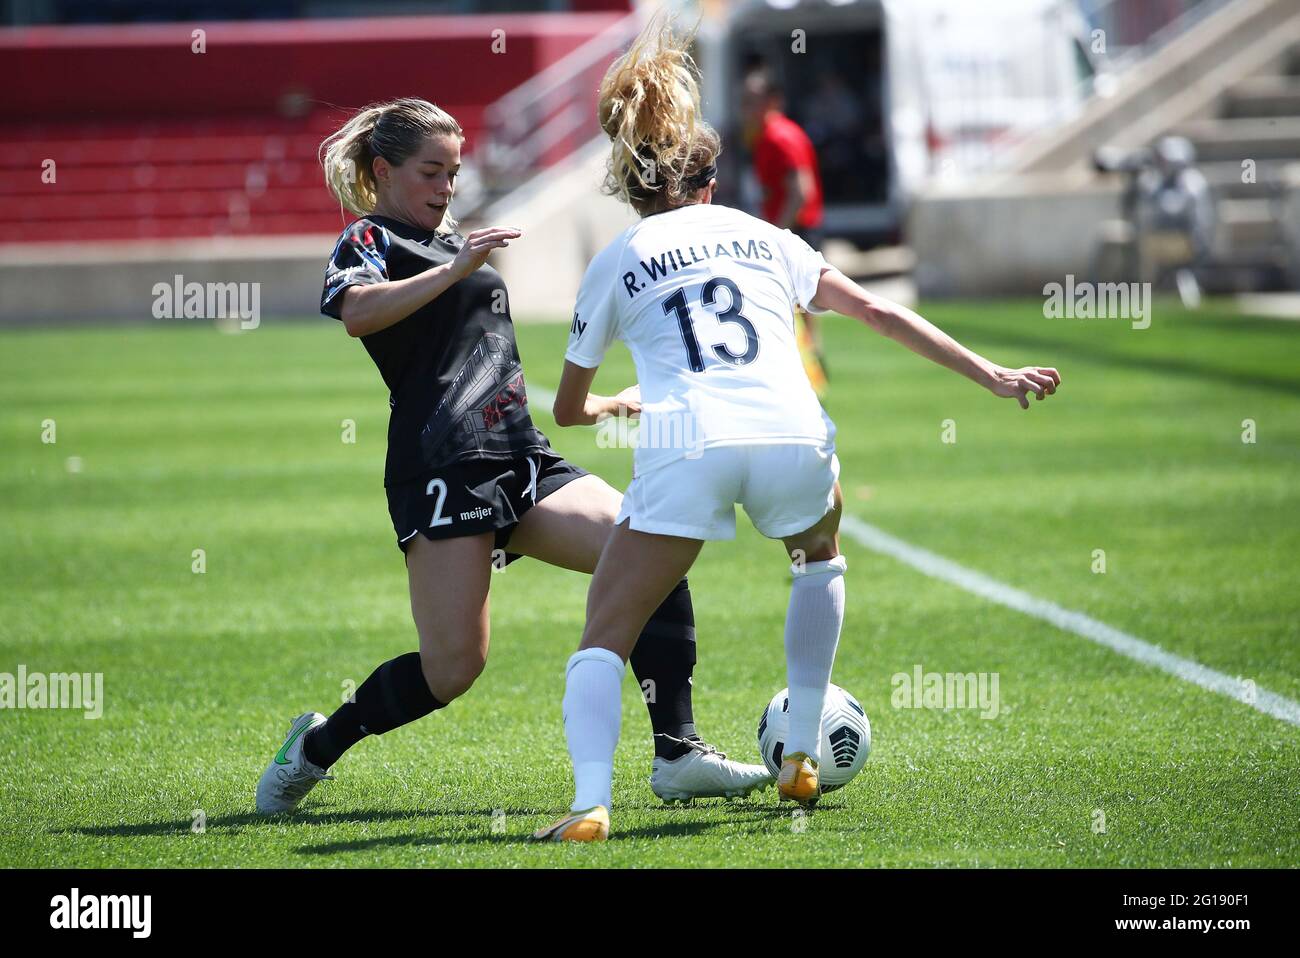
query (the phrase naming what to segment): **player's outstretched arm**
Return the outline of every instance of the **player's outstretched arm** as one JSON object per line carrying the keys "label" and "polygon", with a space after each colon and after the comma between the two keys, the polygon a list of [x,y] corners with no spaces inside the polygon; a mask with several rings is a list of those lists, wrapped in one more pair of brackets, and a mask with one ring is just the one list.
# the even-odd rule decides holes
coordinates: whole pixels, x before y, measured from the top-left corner
{"label": "player's outstretched arm", "polygon": [[508,247],[510,239],[518,238],[522,233],[517,229],[494,227],[471,232],[453,261],[405,279],[347,288],[342,295],[341,318],[349,335],[356,337],[364,336],[392,326],[409,316],[447,290],[453,284],[481,267],[493,249]]}
{"label": "player's outstretched arm", "polygon": [[969,378],[998,396],[1017,399],[1023,408],[1029,408],[1028,394],[1032,393],[1040,400],[1055,392],[1062,379],[1055,368],[1034,366],[1015,369],[1003,367],[966,348],[912,310],[866,291],[834,268],[822,271],[813,305],[859,319],[878,332],[899,342],[916,353]]}
{"label": "player's outstretched arm", "polygon": [[615,397],[600,396],[589,392],[598,367],[586,368],[566,359],[553,408],[553,414],[558,426],[591,425],[610,416],[625,415],[629,418],[635,418],[641,411],[639,386],[635,385],[623,390]]}

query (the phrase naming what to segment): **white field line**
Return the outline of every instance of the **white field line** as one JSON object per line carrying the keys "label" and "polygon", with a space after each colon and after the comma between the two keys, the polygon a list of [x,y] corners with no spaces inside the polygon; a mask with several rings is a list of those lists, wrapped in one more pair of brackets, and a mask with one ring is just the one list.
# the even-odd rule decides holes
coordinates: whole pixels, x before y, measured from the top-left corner
{"label": "white field line", "polygon": [[1253,682],[1230,676],[1173,653],[1086,615],[1034,596],[893,536],[847,513],[842,519],[841,528],[853,541],[871,550],[895,559],[923,573],[1087,639],[1134,660],[1159,669],[1175,677],[1238,701],[1274,718],[1300,727],[1300,703],[1278,694],[1256,687]]}
{"label": "white field line", "polygon": [[556,393],[548,388],[526,381],[526,393],[530,404],[535,401],[544,406],[548,416],[556,398]]}
{"label": "white field line", "polygon": [[[841,530],[863,547],[895,559],[925,574],[1094,642],[1126,657],[1161,670],[1175,677],[1240,702],[1277,719],[1300,727],[1300,702],[1258,687],[1253,682],[1222,673],[1108,625],[1081,612],[1070,610],[1020,590],[893,536],[847,513],[841,519]],[[555,393],[547,388],[528,384],[529,397],[549,407],[554,403]]]}

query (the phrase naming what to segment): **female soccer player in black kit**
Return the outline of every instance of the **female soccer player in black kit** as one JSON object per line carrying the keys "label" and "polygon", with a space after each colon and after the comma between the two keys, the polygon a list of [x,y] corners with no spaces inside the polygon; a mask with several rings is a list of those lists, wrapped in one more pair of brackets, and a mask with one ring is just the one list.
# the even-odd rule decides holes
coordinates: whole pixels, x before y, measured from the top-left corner
{"label": "female soccer player in black kit", "polygon": [[[453,117],[424,100],[408,98],[366,107],[321,146],[327,183],[343,205],[360,217],[344,230],[326,267],[321,309],[362,340],[391,394],[385,483],[390,514],[406,563],[419,649],[384,662],[329,719],[317,712],[300,714],[257,785],[256,806],[265,814],[292,810],[346,750],[368,735],[383,734],[442,708],[469,689],[485,665],[489,643],[489,589],[494,550],[505,550],[506,561],[526,555],[563,568],[592,573],[620,508],[621,495],[606,483],[558,456],[531,420],[504,281],[486,262],[489,253],[522,235],[516,229],[491,227],[460,236],[448,216],[464,136]],[[652,616],[630,659],[638,681],[653,680],[656,694],[647,702],[656,742],[651,787],[664,800],[746,794],[773,781],[764,767],[734,763],[696,737],[689,684],[695,660],[694,616],[687,581],[683,579]],[[615,397],[587,396],[586,421],[638,408],[635,387]]]}

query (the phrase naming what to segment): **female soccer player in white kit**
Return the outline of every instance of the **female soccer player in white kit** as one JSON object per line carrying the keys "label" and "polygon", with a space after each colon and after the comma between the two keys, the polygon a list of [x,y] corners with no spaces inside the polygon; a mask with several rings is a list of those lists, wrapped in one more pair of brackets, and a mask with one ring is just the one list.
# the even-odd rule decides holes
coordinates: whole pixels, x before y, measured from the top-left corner
{"label": "female soccer player in white kit", "polygon": [[611,66],[600,87],[599,115],[614,145],[606,186],[643,216],[593,259],[581,284],[554,413],[559,425],[579,423],[596,370],[614,338],[627,343],[638,371],[642,423],[633,479],[589,587],[585,633],[567,668],[563,714],[577,790],[570,815],[536,833],[538,840],[602,840],[608,836],[613,758],[619,734],[623,667],[648,617],[692,565],[705,540],[735,538],[734,503],[741,503],[759,533],[784,542],[794,577],[785,629],[790,725],[778,785],[781,797],[810,807],[817,799],[821,714],[843,619],[845,560],[837,548],[841,503],[833,424],[823,411],[802,367],[793,320],[795,307],[850,315],[917,352],[1028,408],[1027,394],[1050,395],[1061,381],[1054,368],[1005,369],[966,349],[912,311],[867,293],[831,267],[799,237],[737,210],[711,205],[719,138],[699,117],[699,96],[693,63],[666,24],[652,22],[631,49]]}

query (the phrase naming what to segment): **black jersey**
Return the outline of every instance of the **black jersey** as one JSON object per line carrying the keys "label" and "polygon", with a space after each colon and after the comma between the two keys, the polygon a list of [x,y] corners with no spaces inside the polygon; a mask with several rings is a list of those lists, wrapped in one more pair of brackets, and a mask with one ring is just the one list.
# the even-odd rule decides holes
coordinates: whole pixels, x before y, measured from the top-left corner
{"label": "black jersey", "polygon": [[[385,485],[392,485],[454,462],[475,459],[513,459],[549,449],[547,441],[531,422],[522,370],[502,277],[486,264],[407,317],[385,329],[361,338],[390,391],[390,416]],[[457,234],[435,234],[388,217],[373,215],[355,221],[343,232],[326,267],[321,309],[324,314],[341,319],[342,291],[349,286],[405,279],[453,260],[465,240]]]}

